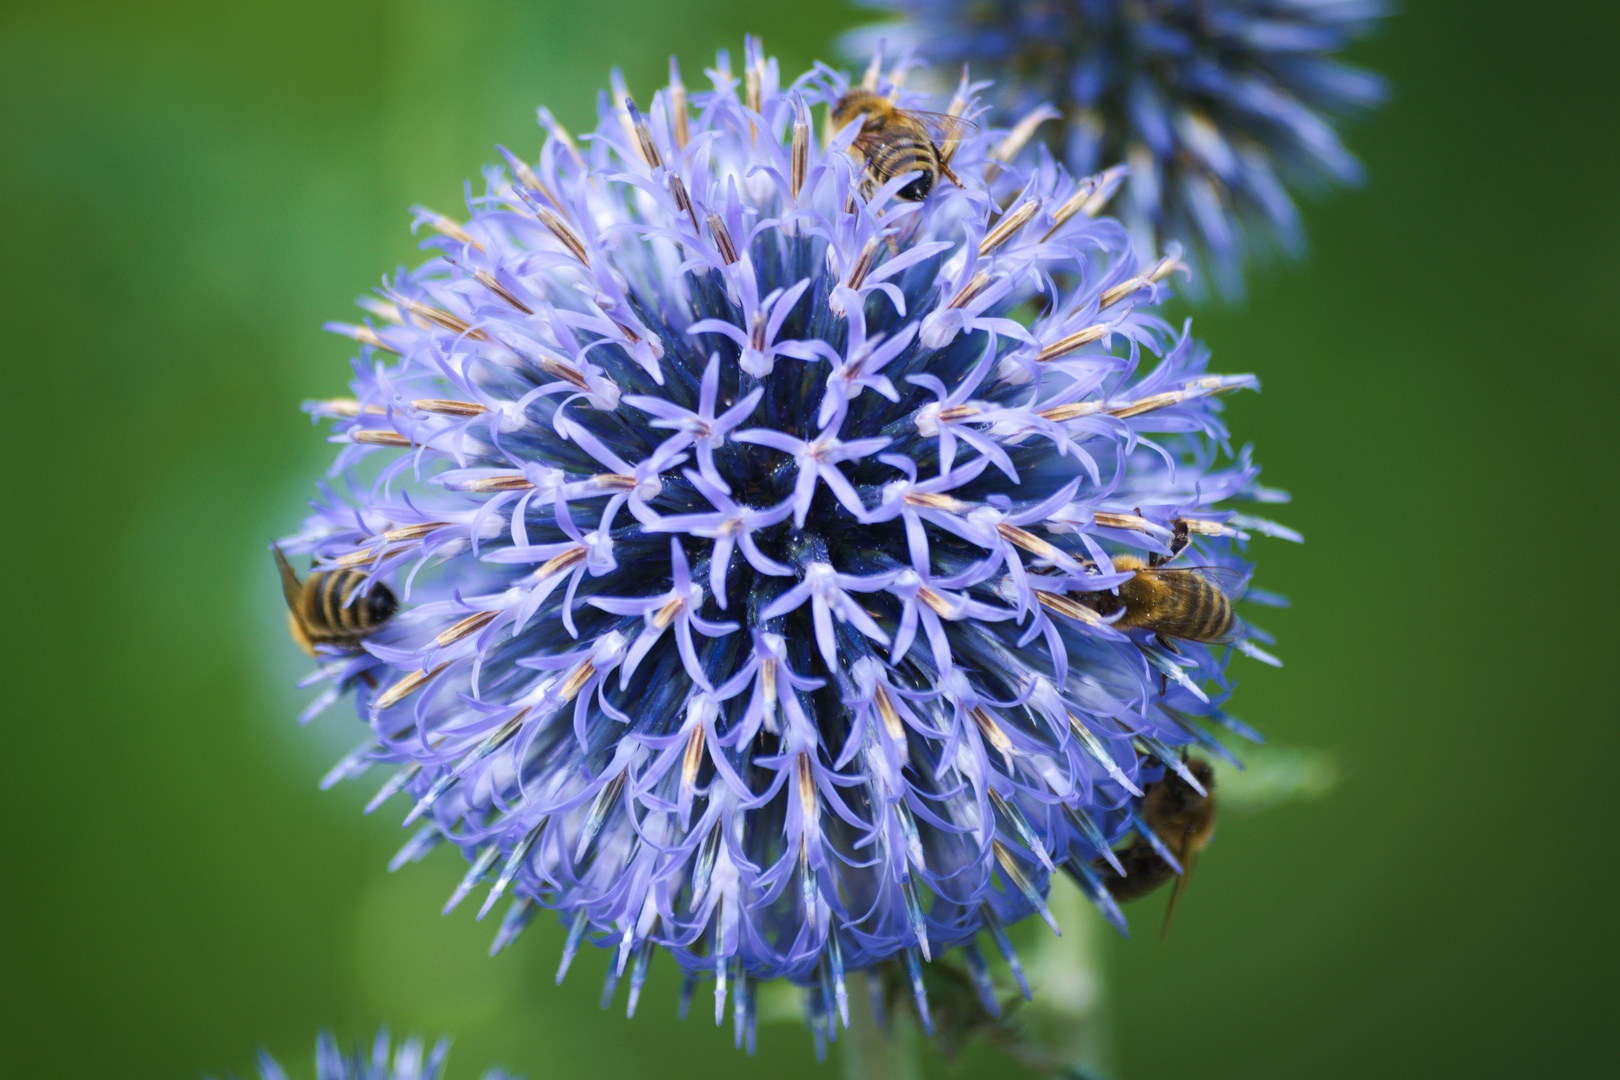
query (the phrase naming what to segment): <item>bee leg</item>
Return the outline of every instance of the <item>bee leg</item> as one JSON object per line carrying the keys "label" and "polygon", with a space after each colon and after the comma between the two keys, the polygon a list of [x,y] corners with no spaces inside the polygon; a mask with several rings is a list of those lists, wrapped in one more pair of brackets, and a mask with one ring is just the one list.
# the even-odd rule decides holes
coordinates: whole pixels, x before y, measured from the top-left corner
{"label": "bee leg", "polygon": [[1188,521],[1179,517],[1174,523],[1174,532],[1170,543],[1171,559],[1179,557],[1190,544],[1190,531]]}
{"label": "bee leg", "polygon": [[[1181,555],[1190,543],[1190,532],[1189,527],[1185,519],[1177,518],[1174,523],[1174,531],[1168,546],[1169,550],[1169,555],[1150,555],[1148,560],[1150,568],[1157,568],[1172,561]],[[1142,516],[1139,507],[1136,511],[1138,517]]]}
{"label": "bee leg", "polygon": [[[1160,634],[1155,635],[1158,644],[1168,652],[1177,656],[1183,656],[1181,651],[1172,640]],[[1167,695],[1168,685],[1168,676],[1161,671],[1161,697]]]}
{"label": "bee leg", "polygon": [[956,174],[952,171],[943,155],[939,154],[936,147],[936,157],[939,168],[943,176],[956,186],[961,187],[963,186]]}

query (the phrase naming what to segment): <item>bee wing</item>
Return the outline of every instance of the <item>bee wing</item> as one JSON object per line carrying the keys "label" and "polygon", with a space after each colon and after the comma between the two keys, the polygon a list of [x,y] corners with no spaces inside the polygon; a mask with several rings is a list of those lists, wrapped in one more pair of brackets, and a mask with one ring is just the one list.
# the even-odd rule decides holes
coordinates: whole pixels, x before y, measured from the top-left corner
{"label": "bee wing", "polygon": [[911,110],[904,110],[904,114],[917,122],[934,129],[944,139],[976,132],[979,126],[975,121],[945,113]]}
{"label": "bee wing", "polygon": [[1167,906],[1161,930],[1161,942],[1167,938],[1175,910],[1195,869],[1199,853],[1195,846],[1183,843],[1177,853],[1177,857],[1184,867],[1184,872],[1175,879]]}
{"label": "bee wing", "polygon": [[285,599],[290,612],[299,611],[302,593],[302,586],[295,572],[285,557],[278,545],[272,543],[271,548],[279,570]]}
{"label": "bee wing", "polygon": [[861,152],[868,160],[873,156],[871,150],[882,147],[882,138],[876,133],[864,131],[854,139],[853,147]]}
{"label": "bee wing", "polygon": [[1248,578],[1243,572],[1229,567],[1212,566],[1182,567],[1182,572],[1198,575],[1221,589],[1231,601],[1239,600],[1248,587]]}

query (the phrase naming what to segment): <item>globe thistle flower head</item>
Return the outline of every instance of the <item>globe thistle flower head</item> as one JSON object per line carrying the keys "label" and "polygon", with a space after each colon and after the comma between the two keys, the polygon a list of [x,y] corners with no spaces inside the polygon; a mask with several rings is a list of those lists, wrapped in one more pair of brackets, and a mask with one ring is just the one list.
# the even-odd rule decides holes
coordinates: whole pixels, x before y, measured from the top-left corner
{"label": "globe thistle flower head", "polygon": [[845,40],[851,55],[866,55],[877,40],[912,52],[941,69],[968,64],[975,77],[991,80],[990,96],[1002,115],[1035,123],[1078,175],[1121,161],[1130,164],[1131,177],[1114,209],[1138,238],[1188,243],[1193,261],[1228,295],[1242,292],[1241,267],[1249,256],[1273,247],[1297,255],[1304,241],[1292,193],[1360,181],[1363,170],[1336,135],[1333,122],[1364,111],[1384,99],[1385,87],[1379,77],[1336,60],[1332,55],[1373,29],[1388,9],[1382,0],[865,0],[865,4],[900,16],[898,22],[857,30]]}
{"label": "globe thistle flower head", "polygon": [[[1003,928],[1045,910],[1051,876],[1062,868],[1123,927],[1093,864],[1130,830],[1141,791],[1226,718],[1226,649],[1118,625],[1125,555],[1183,556],[1241,574],[1247,535],[1271,527],[1224,504],[1263,496],[1247,451],[1231,456],[1217,395],[1255,385],[1252,377],[1211,374],[1207,349],[1155,315],[1179,256],[1139,259],[1119,223],[1090,216],[1109,178],[1075,179],[1048,157],[1024,167],[999,154],[1006,132],[966,130],[954,146],[953,173],[920,202],[898,197],[917,174],[867,175],[853,124],[822,137],[811,113],[850,90],[846,76],[820,66],[787,86],[754,41],[738,76],[722,54],[705,92],[688,92],[677,67],[644,111],[616,85],[591,136],[575,139],[542,110],[548,138],[535,164],[506,152],[462,222],[420,209],[431,259],[387,281],[366,322],[332,327],[361,343],[351,399],[311,403],[339,446],[331,490],[284,549],[361,581],[328,605],[386,585],[401,610],[352,649],[321,648],[327,695],[352,691],[370,736],[328,775],[327,784],[393,764],[369,810],[404,792],[415,831],[396,867],[450,841],[472,864],[446,912],[492,878],[478,915],[511,896],[493,952],[549,907],[569,930],[558,979],[586,940],[611,951],[606,999],[625,975],[632,1014],[655,950],[668,951],[689,979],[712,981],[718,1023],[731,996],[737,1042],[752,1045],[756,982],[783,977],[801,986],[818,1040],[847,1020],[846,972],[894,960],[909,970],[959,946],[993,1002],[978,936],[986,933],[1016,968]],[[907,109],[928,103],[875,64],[865,83]],[[965,85],[944,110],[971,110]]]}
{"label": "globe thistle flower head", "polygon": [[[410,1038],[394,1047],[386,1030],[379,1030],[368,1055],[362,1045],[345,1054],[330,1034],[323,1032],[318,1038],[315,1056],[315,1080],[441,1080],[450,1046],[449,1039],[440,1039],[424,1057],[424,1045],[420,1039]],[[258,1071],[261,1080],[289,1080],[289,1075],[275,1059],[261,1050]],[[492,1069],[483,1074],[483,1080],[518,1080],[499,1069]]]}

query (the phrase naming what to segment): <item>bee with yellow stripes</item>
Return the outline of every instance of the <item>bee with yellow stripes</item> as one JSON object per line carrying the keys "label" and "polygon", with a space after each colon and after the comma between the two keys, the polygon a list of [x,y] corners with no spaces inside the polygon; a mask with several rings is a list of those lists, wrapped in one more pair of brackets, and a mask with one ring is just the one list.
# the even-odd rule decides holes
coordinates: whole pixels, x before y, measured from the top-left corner
{"label": "bee with yellow stripes", "polygon": [[919,202],[927,198],[942,176],[960,187],[960,182],[949,166],[949,156],[934,139],[930,127],[940,130],[948,144],[956,142],[952,136],[972,126],[970,122],[952,115],[905,110],[875,91],[855,86],[834,102],[830,114],[831,127],[836,131],[860,118],[864,123],[850,150],[864,160],[875,187],[913,171],[920,174],[897,191],[898,198]]}
{"label": "bee with yellow stripes", "polygon": [[301,582],[278,545],[271,546],[280,573],[284,596],[289,610],[288,620],[291,637],[307,655],[316,656],[315,645],[321,644],[352,650],[359,649],[361,639],[376,631],[393,616],[398,607],[397,598],[385,584],[377,582],[361,595],[369,579],[365,573],[350,568],[312,573]]}

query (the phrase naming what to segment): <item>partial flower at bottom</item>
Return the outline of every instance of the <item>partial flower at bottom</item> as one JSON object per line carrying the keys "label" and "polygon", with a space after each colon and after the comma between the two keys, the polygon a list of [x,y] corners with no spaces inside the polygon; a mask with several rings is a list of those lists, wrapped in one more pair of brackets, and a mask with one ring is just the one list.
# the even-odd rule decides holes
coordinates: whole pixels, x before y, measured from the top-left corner
{"label": "partial flower at bottom", "polygon": [[[323,1032],[317,1040],[314,1080],[441,1080],[450,1046],[449,1039],[440,1040],[425,1057],[421,1039],[407,1039],[394,1048],[386,1030],[379,1030],[368,1055],[364,1047],[357,1047],[349,1053],[342,1052],[331,1035]],[[258,1071],[261,1080],[289,1080],[289,1075],[275,1059],[261,1051]],[[498,1069],[492,1069],[483,1074],[482,1080],[519,1080]]]}

